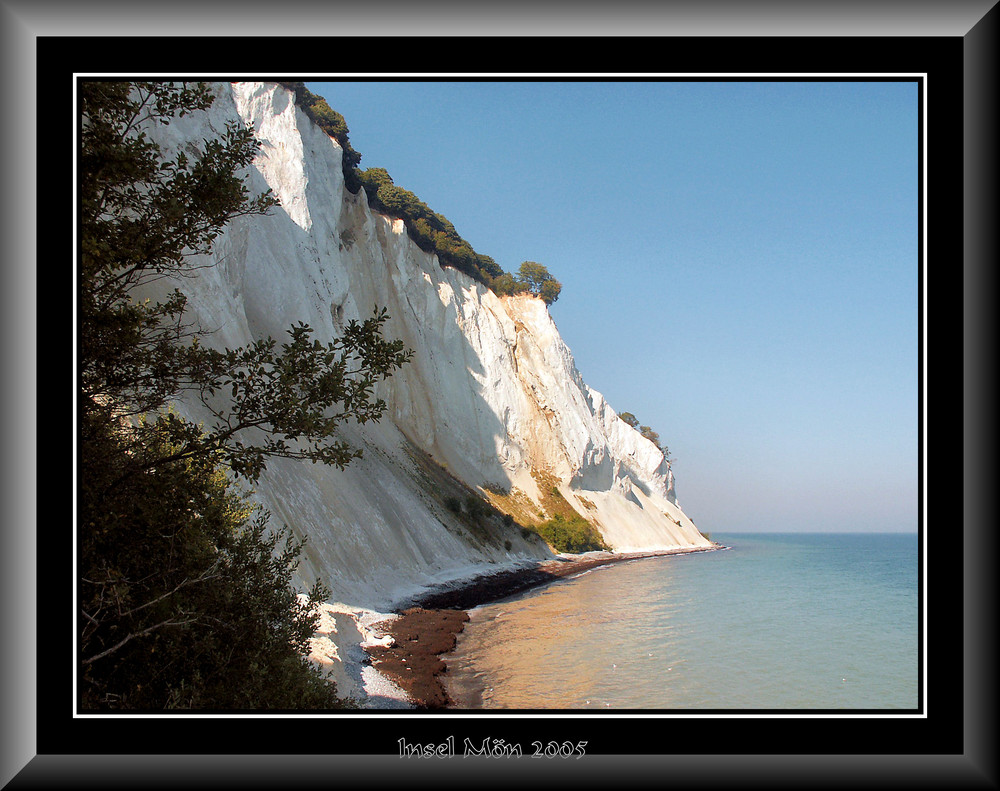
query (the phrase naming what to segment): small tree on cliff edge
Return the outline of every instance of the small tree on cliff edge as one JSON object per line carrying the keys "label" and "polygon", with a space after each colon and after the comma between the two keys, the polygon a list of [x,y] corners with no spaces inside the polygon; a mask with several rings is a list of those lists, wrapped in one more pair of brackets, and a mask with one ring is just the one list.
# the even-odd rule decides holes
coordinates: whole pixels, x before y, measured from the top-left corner
{"label": "small tree on cliff edge", "polygon": [[534,295],[541,298],[547,304],[552,304],[557,300],[561,289],[561,284],[552,276],[544,265],[531,261],[525,261],[520,266],[518,273],[518,278],[529,290]]}
{"label": "small tree on cliff edge", "polygon": [[619,414],[619,418],[632,428],[638,427],[639,423],[638,419],[632,413],[628,412],[623,412]]}
{"label": "small tree on cliff edge", "polygon": [[[302,545],[266,527],[267,520],[233,486],[230,475],[256,481],[271,457],[299,458],[345,467],[359,452],[332,438],[336,427],[346,420],[378,420],[386,406],[372,395],[375,383],[398,369],[410,356],[400,342],[383,339],[384,311],[350,325],[342,337],[322,344],[303,323],[291,328],[284,345],[264,337],[241,349],[218,351],[201,344],[205,332],[184,322],[185,296],[176,288],[160,302],[134,299],[135,290],[156,280],[193,275],[195,255],[209,252],[218,234],[235,217],[265,213],[278,202],[271,195],[249,196],[242,174],[258,150],[251,131],[236,123],[197,150],[168,158],[143,130],[209,108],[214,98],[205,84],[80,82],[80,254],[77,299],[79,367],[77,501],[80,694],[83,708],[330,708],[340,705],[333,689],[306,660],[318,603],[329,593],[318,583],[301,601],[289,585]],[[201,400],[213,419],[207,427],[192,425],[167,407],[182,394]]]}

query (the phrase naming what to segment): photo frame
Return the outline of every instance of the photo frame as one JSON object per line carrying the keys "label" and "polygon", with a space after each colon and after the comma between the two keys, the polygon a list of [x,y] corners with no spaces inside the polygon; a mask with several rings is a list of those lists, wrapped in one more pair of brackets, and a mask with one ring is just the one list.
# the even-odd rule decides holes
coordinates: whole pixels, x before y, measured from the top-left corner
{"label": "photo frame", "polygon": [[[739,783],[764,777],[775,784],[838,780],[898,783],[904,778],[939,778],[950,785],[996,780],[994,761],[986,743],[993,728],[988,696],[966,690],[990,690],[989,560],[992,556],[982,505],[982,445],[929,417],[987,414],[979,396],[984,367],[970,366],[967,379],[961,359],[987,360],[986,267],[992,247],[993,182],[988,174],[994,135],[996,13],[988,3],[951,5],[946,11],[920,7],[902,21],[894,4],[884,17],[815,6],[810,14],[784,17],[775,6],[761,9],[750,25],[725,17],[721,25],[709,2],[695,15],[665,6],[652,22],[641,13],[628,35],[603,36],[599,18],[575,24],[568,38],[554,23],[540,24],[529,37],[494,35],[472,42],[492,15],[450,20],[449,35],[377,40],[418,71],[455,74],[454,52],[476,57],[477,71],[508,71],[515,52],[534,51],[516,70],[546,71],[540,49],[570,51],[573,71],[665,72],[746,74],[901,73],[926,75],[927,212],[924,347],[924,481],[931,473],[930,459],[950,459],[951,479],[934,468],[933,485],[926,485],[927,572],[925,582],[927,700],[924,716],[897,720],[875,717],[608,716],[601,719],[542,715],[338,716],[74,718],[72,674],[71,549],[64,537],[66,497],[52,496],[47,459],[56,424],[47,417],[34,438],[19,426],[7,457],[4,546],[4,614],[11,631],[3,650],[3,781],[11,787],[183,783],[195,778],[248,786],[465,778],[592,782],[669,776],[671,784]],[[61,288],[51,299],[36,290],[43,262],[72,254],[68,235],[50,233],[43,213],[69,211],[72,167],[72,82],[75,73],[176,73],[266,77],[263,68],[308,75],[337,73],[318,64],[333,51],[353,64],[377,42],[358,35],[361,13],[342,26],[329,20],[330,38],[229,38],[225,16],[203,26],[218,36],[147,36],[149,19],[131,19],[99,4],[55,15],[4,2],[5,83],[17,109],[4,120],[11,176],[5,185],[10,210],[6,260],[38,262],[27,273],[7,271],[7,339],[23,337],[25,323],[35,324],[37,339],[63,313]],[[421,740],[587,741],[587,755],[579,760],[462,758],[451,760],[400,760],[398,738],[419,731]],[[65,371],[27,348],[8,348],[18,392],[8,397],[8,416],[35,408],[43,391],[63,392]],[[35,470],[13,459],[14,446],[40,450]],[[630,17],[619,9],[610,30],[625,31]],[[660,753],[666,741],[686,745],[683,755]],[[22,198],[29,183],[36,184],[38,204]],[[37,364],[36,391],[23,392]],[[302,15],[319,20],[325,12],[309,8]],[[276,53],[288,53],[288,66],[275,64]],[[14,153],[35,149],[36,161]],[[959,487],[968,499],[956,509]]]}

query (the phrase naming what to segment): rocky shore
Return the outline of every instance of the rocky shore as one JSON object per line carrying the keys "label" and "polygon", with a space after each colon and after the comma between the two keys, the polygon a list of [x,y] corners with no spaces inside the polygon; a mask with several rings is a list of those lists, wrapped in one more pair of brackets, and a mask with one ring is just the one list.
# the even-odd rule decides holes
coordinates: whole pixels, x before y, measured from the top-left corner
{"label": "rocky shore", "polygon": [[454,703],[449,699],[442,677],[448,668],[442,657],[454,650],[458,637],[469,618],[466,610],[495,601],[598,567],[642,558],[710,551],[721,547],[716,545],[709,548],[678,549],[639,553],[590,553],[580,556],[562,557],[527,568],[489,574],[458,584],[431,591],[415,599],[392,620],[384,623],[383,631],[392,638],[384,644],[365,647],[375,668],[405,691],[418,709],[449,708]]}

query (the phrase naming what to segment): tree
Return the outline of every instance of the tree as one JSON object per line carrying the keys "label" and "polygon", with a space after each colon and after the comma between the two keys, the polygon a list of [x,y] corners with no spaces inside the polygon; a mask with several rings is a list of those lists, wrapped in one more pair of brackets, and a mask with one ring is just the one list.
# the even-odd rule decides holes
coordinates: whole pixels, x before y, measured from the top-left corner
{"label": "tree", "polygon": [[469,243],[460,236],[451,222],[441,214],[434,212],[413,193],[395,185],[389,173],[382,167],[370,168],[363,171],[357,168],[362,156],[350,146],[346,121],[341,114],[332,109],[323,98],[311,93],[302,82],[279,82],[283,86],[294,92],[296,104],[319,126],[338,141],[344,151],[343,164],[345,183],[353,194],[364,188],[371,207],[403,220],[410,238],[425,252],[437,254],[440,265],[457,269],[494,290],[499,296],[529,292],[549,304],[557,301],[562,285],[552,277],[543,266],[534,262],[523,262],[520,280],[502,270],[493,258],[476,252]]}
{"label": "tree", "polygon": [[476,256],[478,267],[481,271],[489,280],[500,276],[504,274],[503,270],[492,257],[482,254],[477,253]]}
{"label": "tree", "polygon": [[162,406],[168,395],[194,382],[207,363],[202,349],[180,343],[189,333],[180,320],[186,301],[177,289],[162,303],[139,302],[130,296],[138,288],[165,277],[191,273],[186,264],[193,255],[207,252],[223,226],[236,216],[263,213],[277,202],[269,193],[251,199],[237,172],[251,162],[257,147],[249,130],[231,124],[222,139],[207,141],[200,156],[192,160],[184,151],[167,161],[144,128],[209,107],[213,98],[204,84],[120,83],[82,82],[79,93],[83,121],[79,170],[81,203],[80,234],[81,255],[77,309],[79,318],[80,366],[84,409],[95,403],[115,401],[139,413]]}
{"label": "tree", "polygon": [[544,265],[532,261],[524,261],[520,266],[518,273],[518,278],[528,289],[534,295],[541,298],[548,304],[552,304],[558,297],[561,290],[561,284],[550,274]]}
{"label": "tree", "polygon": [[[162,304],[133,298],[135,290],[163,278],[181,279],[195,274],[194,256],[208,252],[221,230],[235,217],[263,213],[278,203],[269,193],[250,198],[241,174],[257,152],[251,129],[231,124],[222,139],[205,141],[204,150],[193,160],[184,151],[167,161],[143,127],[208,108],[213,99],[205,85],[83,82],[81,89],[83,124],[80,177],[82,186],[81,259],[78,304],[80,338],[81,410],[117,419],[163,409],[170,399],[185,393],[200,400],[217,420],[207,433],[199,432],[173,414],[164,417],[172,441],[181,448],[166,461],[202,452],[223,459],[252,481],[258,477],[268,456],[284,456],[344,465],[354,456],[330,438],[337,425],[350,418],[362,422],[378,419],[386,405],[373,397],[373,386],[403,365],[410,357],[401,342],[382,339],[385,310],[361,323],[352,320],[342,337],[326,343],[310,340],[311,328],[301,324],[288,330],[291,340],[276,351],[277,343],[268,337],[241,349],[218,351],[200,343],[207,333],[183,324],[186,299],[177,288]],[[260,445],[247,445],[243,439],[251,428],[265,430],[268,436]],[[138,469],[148,469],[156,463],[147,459]]]}
{"label": "tree", "polygon": [[557,300],[561,289],[561,284],[552,278],[543,282],[537,293],[537,294],[546,304],[550,305]]}
{"label": "tree", "polygon": [[[384,309],[363,322],[351,321],[342,337],[322,343],[304,323],[292,327],[283,346],[266,337],[239,349],[216,350],[203,343],[208,333],[184,322],[185,298],[177,287],[161,302],[136,299],[137,290],[165,277],[177,283],[195,274],[219,233],[236,217],[265,213],[278,202],[269,194],[249,196],[242,174],[258,151],[251,130],[235,123],[193,153],[182,151],[168,158],[150,137],[149,128],[209,108],[214,98],[205,84],[83,81],[80,85],[80,269],[78,281],[78,527],[82,700],[87,706],[161,708],[167,705],[257,707],[332,706],[337,700],[303,660],[324,589],[318,585],[301,601],[289,585],[301,544],[276,548],[285,528],[267,535],[267,515],[251,520],[252,508],[230,476],[255,482],[273,456],[344,466],[360,453],[334,437],[342,422],[379,420],[386,404],[374,397],[374,386],[410,359],[401,342],[383,339]],[[168,407],[181,396],[199,401],[212,417],[209,426],[194,426]],[[148,661],[153,650],[167,660]],[[237,678],[225,668],[244,668]]]}
{"label": "tree", "polygon": [[650,427],[645,425],[640,426],[639,421],[632,412],[623,412],[619,414],[619,418],[632,428],[637,429],[644,438],[652,442],[663,454],[665,460],[671,461],[668,447],[660,444],[660,435]]}
{"label": "tree", "polygon": [[359,176],[361,183],[364,188],[370,202],[374,202],[377,198],[379,190],[383,185],[390,186],[394,183],[391,177],[384,168],[369,168],[363,171],[360,171]]}
{"label": "tree", "polygon": [[519,290],[524,286],[509,273],[504,272],[491,280],[490,287],[498,296],[508,296],[519,292]]}
{"label": "tree", "polygon": [[632,413],[628,412],[623,412],[619,414],[619,418],[628,424],[630,427],[635,428],[639,425],[639,421]]}
{"label": "tree", "polygon": [[658,447],[659,447],[660,438],[657,432],[650,427],[644,425],[639,427],[640,434],[646,439],[652,442]]}
{"label": "tree", "polygon": [[[303,598],[290,585],[302,547],[284,530],[268,532],[268,516],[233,488],[225,471],[204,456],[173,462],[141,475],[123,475],[134,446],[127,435],[104,423],[100,444],[92,437],[83,456],[84,469],[79,494],[80,693],[83,709],[252,708],[341,708],[335,689],[308,661],[309,641],[317,626],[316,606],[330,595],[318,582]],[[161,432],[155,453],[170,455],[169,439]],[[91,456],[101,450],[99,465]]]}
{"label": "tree", "polygon": [[640,426],[639,430],[642,436],[654,444],[663,454],[665,460],[670,461],[669,456],[669,448],[665,445],[661,445],[660,437],[658,433],[648,426]]}

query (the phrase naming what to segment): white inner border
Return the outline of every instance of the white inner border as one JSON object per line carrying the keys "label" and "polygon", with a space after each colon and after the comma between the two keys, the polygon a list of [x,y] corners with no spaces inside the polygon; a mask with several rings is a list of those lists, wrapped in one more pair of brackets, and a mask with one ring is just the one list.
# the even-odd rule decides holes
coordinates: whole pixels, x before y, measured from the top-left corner
{"label": "white inner border", "polygon": [[[284,76],[316,81],[332,81],[354,78],[393,80],[423,78],[457,82],[469,79],[515,79],[528,82],[560,78],[605,80],[678,81],[689,78],[792,81],[837,78],[853,81],[872,79],[922,80],[920,129],[922,133],[920,196],[923,301],[920,306],[924,341],[921,360],[924,376],[920,386],[923,406],[920,417],[924,463],[921,470],[923,523],[918,527],[923,534],[921,565],[923,576],[923,671],[922,686],[924,710],[923,714],[866,713],[856,714],[765,713],[703,714],[685,712],[641,713],[528,713],[512,715],[519,719],[658,719],[662,718],[697,719],[852,719],[890,718],[895,719],[926,719],[929,711],[927,646],[928,642],[927,601],[929,582],[927,571],[928,536],[926,531],[927,497],[926,441],[927,433],[927,334],[928,320],[926,278],[927,272],[927,198],[926,191],[927,153],[928,73],[741,73],[737,74],[704,72],[694,73],[551,73],[530,75],[502,73],[409,73],[405,75],[362,72],[347,72],[336,74],[268,74],[272,77]],[[345,715],[304,713],[285,714],[253,713],[144,713],[82,714],[75,711],[78,695],[77,630],[74,623],[72,656],[73,699],[70,703],[73,719],[164,719],[213,718],[324,719],[334,716],[370,719],[410,719],[441,718],[439,714],[352,711]],[[74,72],[73,119],[79,118],[75,84],[79,78],[131,78],[212,80],[233,81],[234,75],[191,74],[101,73]],[[78,249],[76,175],[78,167],[77,150],[74,146],[73,165],[74,193],[74,249]],[[73,490],[73,549],[74,569],[78,567],[76,514],[78,498]],[[481,713],[448,713],[448,719],[502,718],[485,710]],[[74,372],[77,368],[75,333],[77,314],[74,296]],[[76,579],[72,582],[74,613],[78,610]],[[73,451],[75,481],[77,442],[74,434]],[[74,400],[74,426],[78,419]]]}

